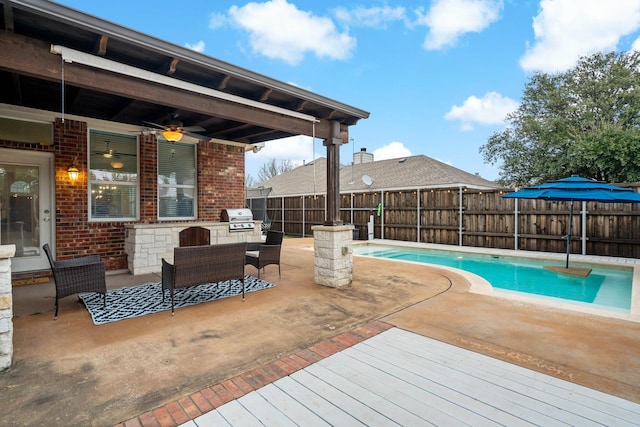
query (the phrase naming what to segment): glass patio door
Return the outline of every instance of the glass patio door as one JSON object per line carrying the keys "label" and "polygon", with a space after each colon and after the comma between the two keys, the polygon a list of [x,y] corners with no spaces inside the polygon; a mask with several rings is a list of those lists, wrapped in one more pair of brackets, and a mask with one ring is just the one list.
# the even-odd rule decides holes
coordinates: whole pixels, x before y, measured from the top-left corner
{"label": "glass patio door", "polygon": [[53,231],[53,220],[51,180],[51,172],[53,160],[53,154],[7,149],[0,149],[0,245],[12,244],[16,246],[15,256],[12,260],[12,272],[21,272],[39,270],[49,268],[49,265],[41,245],[51,242]]}

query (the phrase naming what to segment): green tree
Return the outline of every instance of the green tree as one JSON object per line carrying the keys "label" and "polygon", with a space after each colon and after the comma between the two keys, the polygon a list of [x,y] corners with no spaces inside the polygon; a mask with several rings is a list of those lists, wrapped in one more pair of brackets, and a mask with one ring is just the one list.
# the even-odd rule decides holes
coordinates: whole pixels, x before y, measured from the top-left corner
{"label": "green tree", "polygon": [[494,133],[480,150],[485,161],[491,164],[500,163],[500,182],[505,185],[520,186],[576,175],[613,182],[640,181],[640,52],[604,53],[582,58],[573,69],[555,74],[535,73],[526,85],[519,108],[507,116],[508,127],[501,132]]}
{"label": "green tree", "polygon": [[271,159],[265,163],[264,163],[258,172],[257,179],[261,183],[274,177],[286,172],[290,171],[295,168],[294,163],[290,160],[281,160],[279,163],[276,159]]}

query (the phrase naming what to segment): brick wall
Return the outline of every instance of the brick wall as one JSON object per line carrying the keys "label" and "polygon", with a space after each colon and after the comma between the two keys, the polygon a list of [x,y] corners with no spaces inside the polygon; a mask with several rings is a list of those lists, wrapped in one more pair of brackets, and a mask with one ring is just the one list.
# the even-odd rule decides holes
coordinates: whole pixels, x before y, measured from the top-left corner
{"label": "brick wall", "polygon": [[141,185],[140,190],[140,223],[152,223],[157,222],[157,212],[158,208],[157,197],[157,147],[155,135],[142,135],[139,137],[140,145],[140,162],[139,177]]}
{"label": "brick wall", "polygon": [[244,161],[244,149],[240,147],[204,142],[200,142],[198,148],[198,217],[202,220],[219,221],[221,210],[227,208],[244,208],[245,204],[244,191],[244,180],[245,176]]}
{"label": "brick wall", "polygon": [[[108,270],[127,269],[127,260],[124,248],[125,242],[124,222],[101,222],[89,223],[88,218],[87,164],[88,131],[86,123],[67,119],[63,122],[57,118],[54,124],[54,147],[48,147],[0,141],[0,147],[54,151],[55,155],[56,229],[56,252],[58,260],[90,254],[99,254],[104,260]],[[198,143],[198,221],[219,221],[221,209],[244,207],[244,150],[240,147],[202,142]],[[157,223],[157,149],[155,136],[140,136],[140,223]],[[67,169],[74,162],[80,171],[79,179],[74,183],[69,180]]]}

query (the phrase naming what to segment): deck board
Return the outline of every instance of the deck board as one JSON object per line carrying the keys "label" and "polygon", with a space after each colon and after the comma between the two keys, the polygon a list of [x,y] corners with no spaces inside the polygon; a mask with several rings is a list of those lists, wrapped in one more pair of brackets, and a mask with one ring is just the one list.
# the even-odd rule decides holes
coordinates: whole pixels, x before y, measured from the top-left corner
{"label": "deck board", "polygon": [[311,371],[303,370],[291,375],[292,379],[299,382],[319,396],[333,403],[339,409],[348,414],[362,423],[367,426],[398,426],[398,424],[385,417],[372,407],[349,395],[321,377],[314,375]]}
{"label": "deck board", "polygon": [[483,426],[500,425],[519,426],[542,425],[548,426],[637,425],[640,418],[640,404],[632,402],[496,359],[392,327],[386,331],[220,407],[190,422],[189,426],[205,427],[222,425],[239,426],[264,425],[334,426],[461,425]]}
{"label": "deck board", "polygon": [[[425,425],[425,420],[392,401],[385,398],[362,386],[351,381],[336,373],[325,368],[318,364],[314,364],[305,369],[310,373],[327,381],[353,398],[361,402],[366,402],[366,404],[388,419],[391,425],[399,425],[403,426],[414,425]],[[388,425],[385,421],[379,425]]]}
{"label": "deck board", "polygon": [[[637,421],[640,417],[640,405],[611,395],[518,366],[500,361],[481,354],[470,352],[464,353],[462,358],[457,352],[451,355],[451,346],[434,340],[430,348],[426,350],[420,346],[415,346],[410,350],[431,357],[438,356],[441,363],[447,363],[448,358],[455,360],[457,369],[467,372],[491,384],[495,384],[515,391],[551,404],[556,403],[565,411],[572,411],[584,417],[590,414],[597,418],[601,418],[599,413],[605,413],[603,420],[610,420],[609,416],[619,418],[633,425],[637,425]],[[408,342],[389,336],[385,338],[380,337],[382,342],[391,347],[404,345]],[[413,334],[401,330],[408,340]],[[366,345],[373,345],[376,340],[372,339]]]}
{"label": "deck board", "polygon": [[[535,419],[542,422],[547,426],[562,426],[567,424],[547,414],[553,411],[554,407],[509,389],[494,385],[490,386],[480,379],[468,374],[414,355],[393,347],[385,352],[372,347],[365,350],[369,355],[383,359],[406,371],[408,375],[414,375],[422,380],[426,387],[429,381],[436,383],[438,386],[454,390],[472,400],[479,400],[483,403],[494,408],[508,408],[510,414],[522,420]],[[478,388],[482,389],[482,395],[478,397]],[[508,420],[509,424],[521,422]]]}
{"label": "deck board", "polygon": [[262,395],[258,393],[250,393],[237,400],[241,406],[248,412],[254,415],[264,426],[281,427],[295,427],[297,424],[287,417],[285,413],[274,406]]}
{"label": "deck board", "polygon": [[330,425],[328,423],[307,408],[290,395],[286,393],[274,383],[266,386],[256,391],[256,393],[260,394],[264,399],[268,401],[286,416],[295,422],[299,425],[302,420],[306,421],[310,425],[322,427]]}

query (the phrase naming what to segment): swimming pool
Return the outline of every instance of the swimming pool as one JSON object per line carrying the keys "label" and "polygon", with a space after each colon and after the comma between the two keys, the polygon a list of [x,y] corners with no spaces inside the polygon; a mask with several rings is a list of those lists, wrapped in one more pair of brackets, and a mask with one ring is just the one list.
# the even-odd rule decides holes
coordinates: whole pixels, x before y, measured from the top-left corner
{"label": "swimming pool", "polygon": [[562,260],[541,260],[493,254],[486,255],[477,253],[442,250],[367,244],[368,245],[354,245],[353,254],[358,255],[380,257],[415,262],[435,264],[451,267],[470,272],[487,280],[495,290],[532,295],[542,298],[598,308],[628,314],[630,313],[632,297],[633,271],[631,267],[622,267],[610,268],[602,266],[591,266],[592,272],[585,278],[555,273],[544,269],[545,265],[565,266]]}

